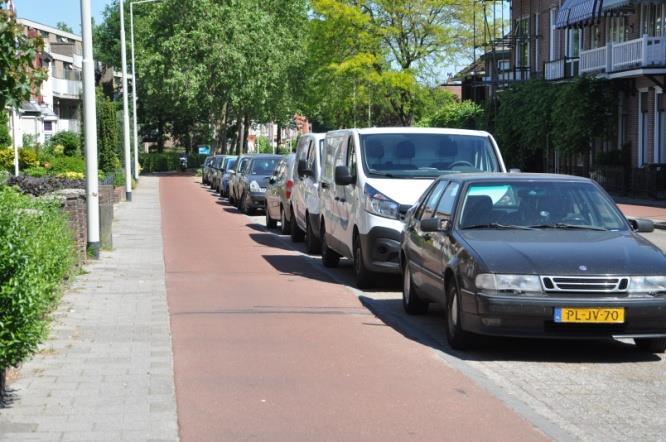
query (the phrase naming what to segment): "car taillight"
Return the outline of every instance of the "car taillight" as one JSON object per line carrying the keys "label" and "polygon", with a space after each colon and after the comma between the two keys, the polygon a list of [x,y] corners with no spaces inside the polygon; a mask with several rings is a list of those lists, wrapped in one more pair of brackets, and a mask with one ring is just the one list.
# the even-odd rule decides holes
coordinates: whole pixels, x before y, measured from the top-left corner
{"label": "car taillight", "polygon": [[286,189],[285,194],[288,199],[291,197],[292,188],[294,183],[293,180],[288,180],[286,184]]}

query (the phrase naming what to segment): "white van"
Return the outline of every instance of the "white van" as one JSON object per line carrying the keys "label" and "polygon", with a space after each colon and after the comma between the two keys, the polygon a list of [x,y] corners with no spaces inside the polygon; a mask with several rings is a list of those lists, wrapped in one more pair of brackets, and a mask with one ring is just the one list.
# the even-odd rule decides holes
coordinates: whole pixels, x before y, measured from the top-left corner
{"label": "white van", "polygon": [[321,213],[320,232],[323,264],[328,267],[336,266],[341,256],[353,259],[356,282],[359,288],[371,287],[376,272],[387,273],[400,273],[399,261],[400,239],[404,215],[436,177],[447,173],[484,172],[507,172],[497,144],[489,133],[480,131],[428,128],[372,128],[342,130],[326,133],[320,187],[320,201]]}
{"label": "white van", "polygon": [[291,198],[290,216],[291,228],[291,237],[294,242],[305,240],[306,249],[307,253],[318,253],[320,249],[320,241],[319,232],[320,220],[319,183],[321,175],[322,153],[325,134],[311,133],[303,135],[299,138],[296,151],[296,170]]}

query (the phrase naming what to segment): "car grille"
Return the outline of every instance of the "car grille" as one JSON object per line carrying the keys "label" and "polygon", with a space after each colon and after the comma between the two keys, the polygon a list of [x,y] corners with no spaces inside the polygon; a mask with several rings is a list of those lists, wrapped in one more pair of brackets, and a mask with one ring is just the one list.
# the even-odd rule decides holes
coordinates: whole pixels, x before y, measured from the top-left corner
{"label": "car grille", "polygon": [[629,281],[629,277],[587,277],[547,276],[541,276],[544,289],[548,292],[585,292],[608,293],[617,293],[626,292]]}

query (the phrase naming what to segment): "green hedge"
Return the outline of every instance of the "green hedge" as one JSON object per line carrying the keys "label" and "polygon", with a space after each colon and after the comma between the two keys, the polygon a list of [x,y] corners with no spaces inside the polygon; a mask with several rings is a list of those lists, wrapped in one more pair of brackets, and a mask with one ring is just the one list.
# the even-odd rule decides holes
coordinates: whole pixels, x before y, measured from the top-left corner
{"label": "green hedge", "polygon": [[60,286],[71,271],[75,256],[72,235],[65,217],[60,211],[57,202],[40,199],[20,194],[12,187],[0,186],[0,271],[0,370],[17,365],[25,360],[36,351],[38,346],[47,336],[49,314],[57,304]]}
{"label": "green hedge", "polygon": [[[142,169],[142,173],[162,172],[175,171],[180,169],[180,157],[181,153],[175,152],[167,152],[163,153],[141,153],[139,156],[139,161]],[[192,154],[188,154],[188,168],[200,168],[207,155]]]}

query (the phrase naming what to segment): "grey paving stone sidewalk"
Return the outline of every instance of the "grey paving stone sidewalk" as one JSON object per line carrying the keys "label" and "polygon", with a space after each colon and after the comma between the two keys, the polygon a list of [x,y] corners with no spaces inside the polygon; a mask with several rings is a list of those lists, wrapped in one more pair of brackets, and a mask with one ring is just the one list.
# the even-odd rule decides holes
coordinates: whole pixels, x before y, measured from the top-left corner
{"label": "grey paving stone sidewalk", "polygon": [[123,441],[178,440],[178,434],[171,339],[165,286],[158,177],[143,177],[131,203],[117,205],[114,226],[114,250],[102,253],[101,259],[86,266],[87,274],[81,275],[66,293],[56,314],[50,337],[39,354],[20,368],[18,378],[9,385],[10,396],[7,404],[0,411],[0,441],[99,441],[104,440]]}

